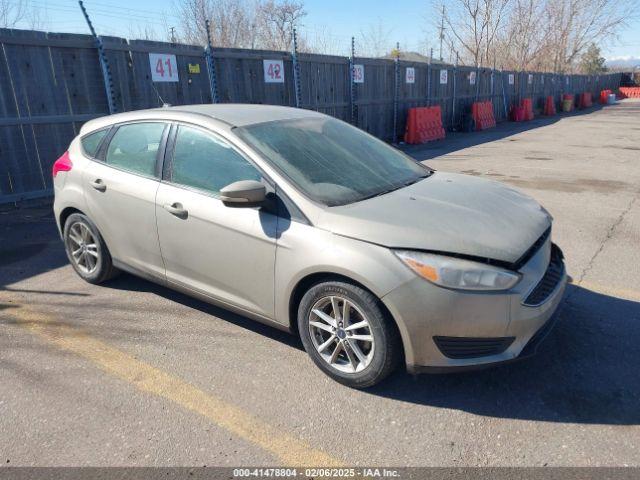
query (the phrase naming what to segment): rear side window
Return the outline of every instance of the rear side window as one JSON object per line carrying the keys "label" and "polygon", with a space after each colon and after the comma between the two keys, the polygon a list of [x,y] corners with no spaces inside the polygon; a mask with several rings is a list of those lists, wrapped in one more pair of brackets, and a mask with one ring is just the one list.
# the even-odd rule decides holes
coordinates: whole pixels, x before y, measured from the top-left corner
{"label": "rear side window", "polygon": [[94,133],[84,136],[81,140],[82,147],[86,155],[90,157],[95,157],[98,149],[102,140],[108,132],[108,129],[104,129]]}
{"label": "rear side window", "polygon": [[156,170],[156,159],[165,126],[163,123],[137,123],[120,126],[111,140],[106,153],[105,162],[110,165],[147,176],[155,176]]}
{"label": "rear side window", "polygon": [[258,170],[227,143],[215,136],[194,128],[180,126],[176,137],[173,157],[170,174],[170,181],[216,194],[224,187],[234,182],[242,180],[260,180],[262,176]]}

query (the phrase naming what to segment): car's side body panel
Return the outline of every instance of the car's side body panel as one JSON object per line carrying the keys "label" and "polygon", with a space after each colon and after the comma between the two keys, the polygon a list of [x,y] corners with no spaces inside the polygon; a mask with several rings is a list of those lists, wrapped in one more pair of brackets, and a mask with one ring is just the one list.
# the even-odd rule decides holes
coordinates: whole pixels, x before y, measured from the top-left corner
{"label": "car's side body panel", "polygon": [[[228,208],[218,198],[163,182],[158,191],[156,210],[158,235],[166,269],[167,280],[170,285],[179,284],[236,305],[252,312],[271,318],[274,314],[274,285],[273,280],[276,245],[276,216],[254,208]],[[188,213],[183,217],[179,217],[166,210],[164,206],[179,203]]]}
{"label": "car's side body panel", "polygon": [[305,278],[315,274],[334,274],[343,276],[358,282],[380,298],[388,292],[416,276],[387,248],[337,235],[330,232],[297,222],[291,222],[286,228],[282,228],[278,233],[277,257],[275,274],[276,294],[276,318],[283,322],[289,322],[289,302],[296,286]]}
{"label": "car's side body panel", "polygon": [[[93,160],[86,168],[83,181],[88,212],[86,212],[99,229],[112,254],[113,258],[140,271],[164,277],[164,270],[157,233],[155,215],[155,200],[160,181],[114,168]],[[91,185],[99,179],[106,188],[104,191],[97,190]]]}

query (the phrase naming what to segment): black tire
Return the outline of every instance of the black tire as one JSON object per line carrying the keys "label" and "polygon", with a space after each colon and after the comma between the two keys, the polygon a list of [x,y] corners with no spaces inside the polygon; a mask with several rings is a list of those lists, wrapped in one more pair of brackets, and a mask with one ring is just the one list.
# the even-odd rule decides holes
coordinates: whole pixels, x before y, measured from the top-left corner
{"label": "black tire", "polygon": [[[97,228],[85,214],[74,213],[67,218],[64,225],[63,235],[65,250],[68,258],[72,266],[78,275],[84,280],[92,284],[100,284],[118,275],[119,271],[113,265],[112,258],[108,249],[104,241]],[[70,237],[71,232],[74,225],[78,228],[86,227],[92,235],[95,242],[98,257],[96,261],[95,268],[88,272],[84,270],[73,257],[72,250],[74,244]]]}
{"label": "black tire", "polygon": [[[400,336],[396,326],[385,312],[380,304],[380,300],[368,291],[353,284],[341,281],[331,281],[315,284],[303,296],[299,305],[297,317],[299,333],[306,351],[317,366],[331,378],[347,386],[360,389],[370,387],[380,382],[395,370],[402,357],[402,346]],[[352,373],[340,371],[328,363],[317,350],[312,341],[309,323],[312,308],[323,299],[332,296],[339,296],[346,299],[364,313],[369,324],[375,345],[370,362],[363,370]]]}

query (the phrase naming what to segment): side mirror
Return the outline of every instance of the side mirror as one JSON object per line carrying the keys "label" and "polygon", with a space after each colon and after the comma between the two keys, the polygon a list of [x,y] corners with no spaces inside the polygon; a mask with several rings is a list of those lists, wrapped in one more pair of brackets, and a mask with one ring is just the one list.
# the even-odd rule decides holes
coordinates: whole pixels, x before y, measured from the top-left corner
{"label": "side mirror", "polygon": [[266,188],[264,184],[254,180],[241,180],[228,185],[220,190],[220,199],[226,206],[233,207],[253,207],[261,205],[266,200]]}

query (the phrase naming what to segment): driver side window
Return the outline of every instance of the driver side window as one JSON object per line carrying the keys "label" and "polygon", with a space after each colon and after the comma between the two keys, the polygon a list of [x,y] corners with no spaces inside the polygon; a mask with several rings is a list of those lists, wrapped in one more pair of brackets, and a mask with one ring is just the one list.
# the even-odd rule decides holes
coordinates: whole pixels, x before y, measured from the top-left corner
{"label": "driver side window", "polygon": [[260,181],[262,177],[260,172],[226,142],[218,137],[198,129],[186,126],[179,126],[176,137],[172,161],[168,177],[171,182],[209,192],[217,195],[223,187],[240,180],[253,180]]}

